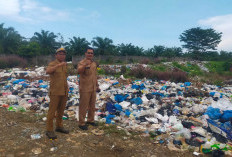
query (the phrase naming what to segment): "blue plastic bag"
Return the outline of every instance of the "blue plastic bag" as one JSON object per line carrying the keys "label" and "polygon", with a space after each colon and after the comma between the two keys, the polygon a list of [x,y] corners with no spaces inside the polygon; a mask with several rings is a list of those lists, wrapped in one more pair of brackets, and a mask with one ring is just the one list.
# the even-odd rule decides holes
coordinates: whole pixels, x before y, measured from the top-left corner
{"label": "blue plastic bag", "polygon": [[127,95],[116,94],[115,97],[115,101],[119,103],[125,100],[126,100],[126,98],[130,95],[126,94]]}
{"label": "blue plastic bag", "polygon": [[187,86],[191,86],[191,82],[185,82],[184,85]]}
{"label": "blue plastic bag", "polygon": [[145,88],[144,84],[140,84],[142,85],[132,85],[131,89],[132,87],[132,89],[141,90],[145,89]]}
{"label": "blue plastic bag", "polygon": [[208,124],[210,128],[212,131],[217,133],[223,136],[228,138],[228,139],[232,140],[232,130],[230,122],[227,122],[223,124],[224,123],[218,123],[210,119],[207,119]]}
{"label": "blue plastic bag", "polygon": [[39,88],[47,88],[49,86],[47,85],[40,85]]}
{"label": "blue plastic bag", "polygon": [[26,80],[22,79],[18,79],[18,80],[13,81],[13,84],[18,84],[20,82],[24,82]]}
{"label": "blue plastic bag", "polygon": [[141,98],[139,97],[131,99],[131,103],[134,104],[139,105],[143,103]]}
{"label": "blue plastic bag", "polygon": [[220,109],[211,107],[208,107],[206,113],[204,113],[208,115],[210,119],[215,120],[220,119],[221,115],[222,117],[222,112],[221,114]]}
{"label": "blue plastic bag", "polygon": [[120,83],[118,82],[116,82],[111,85],[116,85]]}
{"label": "blue plastic bag", "polygon": [[116,104],[113,106],[117,109],[115,110],[122,111],[122,106],[118,104]]}
{"label": "blue plastic bag", "polygon": [[38,83],[43,83],[43,80],[39,80]]}
{"label": "blue plastic bag", "polygon": [[30,85],[25,83],[24,83],[21,85],[25,88],[26,88]]}
{"label": "blue plastic bag", "polygon": [[125,114],[128,118],[129,117],[131,113],[128,109],[127,111],[126,109]]}
{"label": "blue plastic bag", "polygon": [[106,105],[106,110],[110,113],[115,113],[116,111],[116,109],[113,103],[111,102],[107,102]]}
{"label": "blue plastic bag", "polygon": [[232,117],[232,110],[227,110],[225,111],[224,111],[222,116],[221,117],[222,120],[225,121],[229,121]]}
{"label": "blue plastic bag", "polygon": [[164,97],[164,94],[162,93],[154,92],[151,94],[156,95],[158,95],[162,97]]}

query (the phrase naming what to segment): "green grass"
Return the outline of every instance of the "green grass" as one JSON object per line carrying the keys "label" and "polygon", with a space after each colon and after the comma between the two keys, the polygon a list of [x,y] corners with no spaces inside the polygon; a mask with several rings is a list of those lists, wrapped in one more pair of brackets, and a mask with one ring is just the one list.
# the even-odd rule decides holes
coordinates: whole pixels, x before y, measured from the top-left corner
{"label": "green grass", "polygon": [[176,62],[172,62],[172,65],[177,68],[178,68],[183,71],[186,72],[190,72],[190,69],[187,67]]}
{"label": "green grass", "polygon": [[167,69],[168,68],[164,65],[160,64],[153,66],[152,67],[153,70],[165,72]]}
{"label": "green grass", "polygon": [[98,75],[105,75],[105,73],[104,69],[100,68],[101,69],[97,70]]}
{"label": "green grass", "polygon": [[99,127],[97,127],[101,130],[105,130],[104,131],[105,134],[116,135],[120,137],[126,137],[130,136],[131,139],[137,139],[137,136],[141,134],[140,132],[132,131],[128,132],[131,134],[129,136],[128,133],[123,129],[121,129],[117,128],[117,125],[109,124],[111,125],[107,125],[104,123],[100,122],[98,123]]}
{"label": "green grass", "polygon": [[124,130],[119,130],[116,125],[111,124],[107,126],[103,123],[99,123],[99,129],[104,130],[105,134],[116,134],[120,136],[128,136]]}
{"label": "green grass", "polygon": [[171,63],[173,64],[173,66],[185,72],[186,72],[191,76],[202,76],[204,73],[203,72],[198,65],[194,64],[192,64],[188,62],[187,65],[183,65],[176,62]]}
{"label": "green grass", "polygon": [[210,70],[208,71],[221,74],[225,73],[224,74],[230,70],[230,66],[232,65],[232,62],[229,62],[225,61],[227,62],[221,61],[211,61],[206,64],[204,65]]}
{"label": "green grass", "polygon": [[[197,64],[193,64],[189,62],[188,62],[185,64],[180,64],[177,62],[172,62],[172,66],[181,70],[187,73],[189,78],[196,78],[196,75],[199,80],[200,81],[205,83],[219,85],[219,86],[223,86],[224,79],[225,80],[232,79],[232,73],[230,70],[230,68],[232,64],[232,62],[222,61],[211,61],[205,64],[205,65],[209,70],[209,72],[205,72],[201,70],[199,66]],[[122,72],[119,72],[112,75],[118,78],[121,74],[123,74],[125,78],[135,79],[135,75],[134,77],[131,73],[131,69],[127,68],[124,65],[122,69],[121,67]],[[165,65],[166,64],[158,63],[160,64],[156,64],[150,65],[152,69],[153,70],[162,72],[166,72],[169,71],[169,66]],[[101,69],[97,71],[99,75],[106,75],[105,71],[102,69]]]}

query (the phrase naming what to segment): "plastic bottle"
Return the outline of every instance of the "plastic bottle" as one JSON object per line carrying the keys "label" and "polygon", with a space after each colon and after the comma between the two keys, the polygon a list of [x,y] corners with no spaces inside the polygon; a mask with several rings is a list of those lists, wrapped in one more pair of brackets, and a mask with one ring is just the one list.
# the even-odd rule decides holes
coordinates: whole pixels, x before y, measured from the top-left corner
{"label": "plastic bottle", "polygon": [[35,134],[31,135],[31,138],[34,139],[40,139],[41,137],[41,135],[39,134]]}
{"label": "plastic bottle", "polygon": [[70,119],[66,116],[63,116],[62,119],[65,120]]}
{"label": "plastic bottle", "polygon": [[16,112],[26,112],[26,111],[24,107],[17,107]]}
{"label": "plastic bottle", "polygon": [[8,111],[14,111],[15,112],[16,111],[15,107],[11,106],[8,108]]}

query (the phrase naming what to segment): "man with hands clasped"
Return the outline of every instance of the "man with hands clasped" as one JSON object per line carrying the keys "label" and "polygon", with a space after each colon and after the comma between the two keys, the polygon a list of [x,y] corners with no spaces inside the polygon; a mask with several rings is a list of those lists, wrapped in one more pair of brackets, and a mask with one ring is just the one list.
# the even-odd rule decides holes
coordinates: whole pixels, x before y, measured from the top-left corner
{"label": "man with hands clasped", "polygon": [[[86,51],[85,54],[85,58],[79,62],[77,72],[78,70],[78,74],[80,74],[79,83],[80,102],[79,111],[79,128],[83,130],[88,130],[88,125],[97,126],[97,125],[94,121],[95,112],[96,92],[100,91],[97,79],[97,66],[96,62],[93,61],[94,53],[94,49],[89,47]],[[88,111],[88,116],[87,123],[85,123],[85,118]]]}

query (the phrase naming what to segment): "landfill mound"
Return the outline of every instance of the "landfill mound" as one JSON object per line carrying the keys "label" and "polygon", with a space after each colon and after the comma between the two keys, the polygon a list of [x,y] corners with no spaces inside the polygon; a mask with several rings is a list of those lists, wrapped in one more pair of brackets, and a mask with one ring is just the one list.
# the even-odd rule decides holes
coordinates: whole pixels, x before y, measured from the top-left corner
{"label": "landfill mound", "polygon": [[[118,79],[111,77],[102,77],[99,81],[101,92],[98,93],[96,105],[97,110],[95,120],[106,125],[116,125],[118,130],[123,130],[129,136],[135,132],[145,137],[151,137],[151,142],[155,145],[162,145],[171,151],[182,152],[193,152],[194,155],[206,154],[217,155],[230,155],[232,149],[231,145],[232,135],[232,129],[231,125],[232,117],[232,96],[231,87],[223,87],[204,84],[201,88],[197,88],[190,82],[177,83],[161,80],[157,81],[145,79],[132,81],[128,80],[122,76]],[[4,70],[0,72],[1,76],[1,80],[0,107],[6,108],[8,111],[32,113],[39,115],[46,122],[45,116],[49,106],[49,99],[48,95],[49,83],[43,67],[39,67],[31,71],[29,70],[25,71],[18,69],[13,69],[9,71]],[[78,92],[78,76],[68,76],[69,94],[69,98],[63,118],[72,121],[78,120],[79,93]],[[101,134],[101,130],[96,131],[92,134]],[[34,135],[35,138],[40,135]]]}

